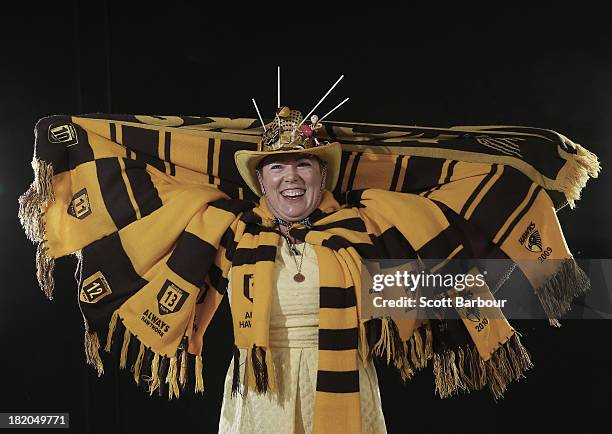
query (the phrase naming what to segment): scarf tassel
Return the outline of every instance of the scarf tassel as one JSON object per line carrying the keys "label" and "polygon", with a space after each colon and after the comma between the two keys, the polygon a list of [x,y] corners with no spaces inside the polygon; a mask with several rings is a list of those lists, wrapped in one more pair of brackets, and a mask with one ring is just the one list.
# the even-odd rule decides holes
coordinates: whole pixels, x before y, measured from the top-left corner
{"label": "scarf tassel", "polygon": [[131,335],[130,331],[126,328],[125,327],[124,337],[120,355],[120,363],[119,365],[120,369],[125,369],[127,361],[128,352],[131,336]]}
{"label": "scarf tassel", "polygon": [[434,354],[433,361],[433,369],[435,380],[435,391],[443,398],[451,396],[459,390],[468,390],[466,384],[460,376],[460,371],[455,362],[455,351],[447,350],[440,354]]}
{"label": "scarf tassel", "polygon": [[574,258],[568,258],[563,261],[559,270],[542,286],[535,291],[544,310],[552,325],[559,327],[560,325],[557,319],[562,316],[570,310],[573,299],[587,292],[590,288],[590,280],[584,271],[579,267]]}
{"label": "scarf tassel", "polygon": [[38,243],[36,255],[36,264],[37,272],[36,272],[38,283],[48,300],[53,300],[54,280],[53,275],[55,264],[55,259],[48,254],[48,249],[43,242]]}
{"label": "scarf tassel", "polygon": [[240,352],[238,347],[234,344],[233,351],[233,368],[232,387],[231,394],[232,398],[236,397],[239,392],[240,384]]}
{"label": "scarf tassel", "polygon": [[[160,396],[163,396],[165,392],[164,384],[168,386],[168,400],[180,397],[178,357],[166,357],[154,352],[153,358],[151,364],[151,376],[145,376],[141,377],[148,383],[148,391],[151,396],[157,391]],[[144,357],[145,347],[141,342],[142,357],[140,351],[134,366],[134,377],[138,385]],[[197,386],[197,374],[196,376],[196,388]]]}
{"label": "scarf tassel", "polygon": [[203,368],[203,359],[201,355],[197,355],[195,358],[195,393],[204,393]]}
{"label": "scarf tassel", "polygon": [[484,361],[475,347],[459,348],[455,350],[447,350],[433,355],[433,369],[435,380],[435,391],[442,399],[452,396],[460,391],[480,390],[487,384],[496,401],[502,397],[510,382],[519,380],[524,377],[524,372],[533,367],[529,354],[520,341],[520,333],[516,332],[492,354],[489,360]]}
{"label": "scarf tassel", "polygon": [[111,317],[109,324],[106,342],[104,350],[107,352],[111,351],[113,335],[117,324],[118,318],[118,311],[114,311]]}
{"label": "scarf tassel", "polygon": [[151,397],[155,391],[160,387],[159,370],[159,366],[160,358],[159,354],[155,353],[152,361],[151,368],[151,377],[145,377],[145,379],[148,383],[148,391]]}
{"label": "scarf tassel", "polygon": [[259,347],[254,344],[253,347],[248,349],[247,362],[247,387],[249,388],[253,387],[258,394],[264,394],[270,391],[276,391],[276,386],[275,375],[270,351],[266,351],[264,347]]}
{"label": "scarf tassel", "polygon": [[255,382],[255,387],[257,392],[262,394],[267,392],[269,380],[266,361],[265,356],[265,351],[263,348],[254,346],[251,352],[251,359]]}
{"label": "scarf tassel", "polygon": [[168,391],[169,399],[172,400],[175,396],[178,400],[179,396],[178,370],[178,364],[177,357],[171,357],[170,359],[168,371],[165,382],[168,386]]}
{"label": "scarf tassel", "polygon": [[580,145],[573,142],[565,136],[560,135],[566,144],[570,146],[576,150],[576,154],[568,154],[563,151],[559,154],[567,160],[566,167],[562,170],[565,175],[559,179],[559,188],[565,195],[568,203],[572,209],[575,207],[575,201],[580,199],[581,191],[585,186],[590,177],[597,178],[601,169],[601,165],[596,155]]}
{"label": "scarf tassel", "polygon": [[529,354],[520,341],[520,334],[515,331],[511,337],[495,351],[487,361],[483,360],[475,347],[458,348],[457,350],[446,350],[441,353],[433,353],[433,337],[429,323],[419,327],[407,342],[402,342],[396,325],[392,319],[383,318],[381,324],[381,337],[372,347],[373,353],[382,358],[386,353],[387,365],[392,363],[399,371],[404,383],[412,377],[414,371],[426,367],[429,359],[433,359],[433,366],[436,393],[443,398],[449,397],[461,391],[481,390],[487,384],[496,401],[502,397],[509,383],[524,378],[524,372],[533,367]]}
{"label": "scarf tassel", "polygon": [[185,386],[187,382],[187,346],[186,346],[181,350],[180,361],[181,359],[180,365],[179,382],[182,389],[184,389]]}
{"label": "scarf tassel", "polygon": [[145,345],[141,342],[140,342],[138,355],[133,366],[133,373],[134,379],[137,385],[141,384],[140,383],[140,377],[141,369],[144,357],[145,349]]}
{"label": "scarf tassel", "polygon": [[432,345],[432,334],[428,323],[416,329],[408,341],[403,342],[396,324],[391,318],[381,318],[381,334],[380,338],[371,348],[371,352],[378,357],[382,357],[386,354],[387,365],[392,363],[400,372],[401,378],[404,383],[413,377],[414,371],[424,368],[427,364],[428,360],[433,357]]}
{"label": "scarf tassel", "polygon": [[[185,337],[174,357],[167,357],[154,352],[146,346],[125,327],[123,334],[123,339],[120,352],[119,368],[124,370],[133,359],[131,369],[135,383],[140,386],[141,378],[148,383],[148,391],[151,396],[157,390],[161,396],[165,393],[165,385],[167,385],[169,399],[180,398],[180,389],[179,385],[184,386],[187,381],[187,341]],[[85,351],[88,364],[92,365],[98,370],[98,376],[103,374],[103,365],[99,353],[100,344],[97,334],[86,332],[85,337]],[[118,311],[115,311],[111,317],[108,328],[106,343],[104,349],[107,353],[112,351],[113,338],[118,330],[117,324],[119,320]],[[195,365],[195,374],[196,392],[203,392],[202,357],[197,355]],[[141,375],[145,358],[151,361],[151,376]],[[138,344],[138,353],[134,351]],[[134,352],[130,351],[130,344]],[[150,354],[154,355],[151,360]]]}
{"label": "scarf tassel", "polygon": [[104,373],[103,363],[100,356],[99,351],[100,345],[98,335],[94,332],[90,332],[86,331],[85,333],[84,342],[85,352],[87,364],[92,366],[97,370],[98,378]]}
{"label": "scarf tassel", "polygon": [[364,322],[360,321],[359,324],[359,334],[360,332],[359,341],[359,346],[360,356],[363,362],[369,361],[370,357],[370,352],[368,347],[368,343],[366,327]]}
{"label": "scarf tassel", "polygon": [[425,350],[420,330],[417,329],[413,334],[410,341],[414,341],[414,345],[416,362],[414,366],[418,369],[421,369],[426,366],[427,360],[425,357]]}
{"label": "scarf tassel", "polygon": [[29,188],[19,199],[19,206],[18,217],[28,239],[33,242],[38,243],[36,257],[37,275],[37,279],[41,288],[48,299],[52,300],[53,296],[54,282],[53,276],[54,264],[54,258],[48,254],[48,249],[45,245],[45,230],[43,209],[46,207],[47,203],[55,200],[52,183],[53,171],[53,167],[50,163],[34,158],[32,162],[32,166],[34,171],[34,180]]}

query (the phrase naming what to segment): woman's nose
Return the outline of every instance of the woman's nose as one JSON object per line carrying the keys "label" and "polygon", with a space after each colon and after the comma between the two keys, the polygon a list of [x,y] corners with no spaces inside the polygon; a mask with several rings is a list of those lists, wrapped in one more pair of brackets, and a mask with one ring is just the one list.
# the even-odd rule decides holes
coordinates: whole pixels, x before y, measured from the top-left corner
{"label": "woman's nose", "polygon": [[298,171],[296,166],[292,165],[287,165],[285,173],[284,180],[287,182],[292,182],[297,181],[298,177]]}

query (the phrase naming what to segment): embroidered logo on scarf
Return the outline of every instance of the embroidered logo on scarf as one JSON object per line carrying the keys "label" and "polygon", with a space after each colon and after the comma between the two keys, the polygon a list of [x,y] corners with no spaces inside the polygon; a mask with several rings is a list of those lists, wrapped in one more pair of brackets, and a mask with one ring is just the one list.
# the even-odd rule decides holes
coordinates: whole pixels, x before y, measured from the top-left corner
{"label": "embroidered logo on scarf", "polygon": [[85,187],[73,196],[72,200],[67,210],[68,214],[81,220],[82,220],[91,214],[91,210],[90,201]]}
{"label": "embroidered logo on scarf", "polygon": [[519,239],[519,243],[525,247],[528,250],[532,252],[542,252],[542,242],[540,234],[536,227],[535,223],[531,222],[530,223]]}
{"label": "embroidered logo on scarf", "polygon": [[[470,306],[465,309],[465,314],[467,319],[473,322],[480,322],[481,320],[481,314],[480,309],[476,306]],[[463,298],[466,299],[473,300],[474,298],[474,294],[470,291],[465,291],[464,295],[463,293]]]}
{"label": "embroidered logo on scarf", "polygon": [[479,144],[480,144],[501,153],[512,156],[523,158],[522,154],[521,154],[519,145],[514,142],[521,141],[525,140],[521,138],[511,137],[492,137],[484,135],[474,137]]}
{"label": "embroidered logo on scarf", "polygon": [[251,328],[252,312],[253,311],[247,311],[245,314],[245,318],[243,321],[239,321],[239,328]]}
{"label": "embroidered logo on scarf", "polygon": [[76,131],[73,125],[69,124],[64,124],[56,126],[50,125],[48,132],[48,139],[50,143],[64,143],[66,147],[73,146],[78,143],[78,139]]}
{"label": "embroidered logo on scarf", "polygon": [[162,338],[170,329],[170,325],[164,322],[161,318],[157,317],[154,313],[146,309],[143,313],[141,317],[141,321],[146,324],[150,328]]}
{"label": "embroidered logo on scarf", "polygon": [[180,310],[189,295],[189,293],[183,290],[169,280],[166,281],[159,292],[157,298],[159,311],[160,315],[164,315],[174,313]]}
{"label": "embroidered logo on scarf", "polygon": [[102,273],[99,271],[84,280],[80,293],[79,298],[82,302],[89,303],[95,303],[104,297],[112,293],[109,285]]}
{"label": "embroidered logo on scarf", "polygon": [[252,293],[253,295],[254,281],[253,274],[245,274],[244,277],[243,292],[245,297],[251,302],[253,302],[253,298]]}

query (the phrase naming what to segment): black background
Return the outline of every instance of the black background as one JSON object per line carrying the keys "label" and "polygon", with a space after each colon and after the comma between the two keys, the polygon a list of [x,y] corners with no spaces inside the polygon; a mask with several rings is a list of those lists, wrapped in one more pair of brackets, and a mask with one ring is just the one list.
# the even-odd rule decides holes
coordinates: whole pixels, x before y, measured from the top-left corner
{"label": "black background", "polygon": [[[84,364],[83,327],[73,277],[74,257],[57,261],[55,299],[50,304],[39,290],[35,278],[34,247],[26,240],[17,218],[17,199],[32,180],[31,162],[34,123],[45,115],[95,112],[256,117],[249,99],[255,97],[264,116],[269,116],[276,104],[276,65],[282,65],[283,103],[307,111],[342,72],[346,77],[327,103],[328,109],[348,95],[352,100],[332,116],[336,120],[440,126],[500,124],[533,126],[557,130],[596,153],[605,167],[599,179],[590,182],[575,210],[563,209],[558,215],[571,251],[579,258],[610,258],[610,179],[606,171],[612,133],[612,30],[604,12],[585,8],[471,9],[463,6],[452,9],[437,3],[427,8],[387,6],[377,1],[358,7],[332,9],[324,3],[266,4],[259,2],[216,11],[204,2],[133,6],[111,0],[95,2],[61,2],[14,5],[3,11],[1,29],[0,225],[2,232],[0,304],[0,412],[70,412],[73,433],[216,432],[225,370],[229,361],[232,335],[226,307],[215,318],[205,340],[219,356],[205,358],[206,396],[186,397],[177,402],[148,396],[132,385],[128,373],[115,371],[107,358],[107,372],[101,380]],[[561,329],[550,328],[544,321],[511,322],[520,331],[536,365],[524,381],[511,385],[504,399],[495,404],[487,391],[441,400],[435,396],[431,369],[421,373],[403,389],[394,373],[379,365],[381,393],[389,432],[526,432],[608,432],[611,382],[610,322],[567,320]]]}

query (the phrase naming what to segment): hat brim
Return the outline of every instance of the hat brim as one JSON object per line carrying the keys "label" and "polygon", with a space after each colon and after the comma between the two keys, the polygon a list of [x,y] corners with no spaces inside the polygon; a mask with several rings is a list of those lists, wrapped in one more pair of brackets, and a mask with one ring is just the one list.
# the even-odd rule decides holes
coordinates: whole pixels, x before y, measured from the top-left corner
{"label": "hat brim", "polygon": [[258,196],[262,196],[260,185],[255,172],[257,167],[261,160],[270,155],[299,154],[307,154],[316,156],[327,163],[326,189],[332,192],[336,185],[338,179],[342,148],[339,142],[334,142],[329,144],[301,150],[275,151],[258,151],[240,150],[235,153],[235,162],[238,170],[243,179],[250,189]]}

